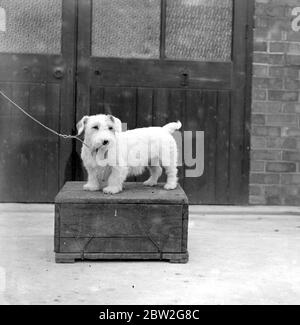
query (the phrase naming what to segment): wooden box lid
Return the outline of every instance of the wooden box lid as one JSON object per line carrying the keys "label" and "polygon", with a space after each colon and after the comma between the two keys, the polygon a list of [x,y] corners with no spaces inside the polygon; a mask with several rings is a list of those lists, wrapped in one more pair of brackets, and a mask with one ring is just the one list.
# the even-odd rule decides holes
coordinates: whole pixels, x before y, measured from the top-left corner
{"label": "wooden box lid", "polygon": [[161,183],[156,186],[152,187],[145,186],[141,183],[131,183],[129,182],[125,183],[122,192],[114,195],[105,194],[101,191],[92,192],[83,190],[83,186],[86,182],[67,182],[56,196],[55,203],[93,203],[124,204],[128,203],[147,204],[188,204],[188,200],[186,195],[182,188],[178,185],[176,189],[172,190],[163,190],[163,184]]}

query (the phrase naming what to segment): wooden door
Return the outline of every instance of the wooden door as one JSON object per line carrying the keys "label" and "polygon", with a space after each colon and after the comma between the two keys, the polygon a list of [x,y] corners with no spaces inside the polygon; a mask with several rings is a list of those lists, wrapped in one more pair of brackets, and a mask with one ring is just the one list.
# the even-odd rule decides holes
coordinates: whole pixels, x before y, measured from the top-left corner
{"label": "wooden door", "polygon": [[[47,126],[63,133],[71,133],[75,123],[74,86],[74,72],[76,1],[72,0],[1,0],[0,5],[2,12],[2,21],[0,33],[0,89],[14,101]],[[70,141],[62,140],[42,128],[20,112],[0,95],[0,202],[53,202],[55,196],[66,179],[71,179],[72,173],[72,163],[71,159],[72,145]]]}
{"label": "wooden door", "polygon": [[180,170],[180,180],[192,204],[239,204],[248,202],[249,133],[248,129],[249,107],[246,103],[249,95],[249,84],[246,77],[248,72],[247,37],[248,26],[252,18],[252,1],[241,0],[83,0],[79,2],[78,19],[78,51],[77,120],[86,115],[106,112],[116,115],[131,128],[155,125],[161,126],[170,121],[182,120],[184,131],[193,131],[193,146],[195,150],[196,131],[204,131],[204,174],[197,177],[186,177],[186,171],[192,167],[183,166]]}

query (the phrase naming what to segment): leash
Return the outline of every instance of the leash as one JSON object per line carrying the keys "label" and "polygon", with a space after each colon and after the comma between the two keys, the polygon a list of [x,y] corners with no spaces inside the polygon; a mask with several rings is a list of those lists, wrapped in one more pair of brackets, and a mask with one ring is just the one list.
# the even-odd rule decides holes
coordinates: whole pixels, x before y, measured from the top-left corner
{"label": "leash", "polygon": [[79,141],[83,144],[89,148],[87,144],[82,140],[78,137],[73,135],[61,134],[47,126],[42,123],[27,112],[25,110],[12,100],[4,93],[0,90],[0,94],[8,101],[21,111],[24,114],[38,124],[50,132],[62,138],[67,139],[75,139]]}

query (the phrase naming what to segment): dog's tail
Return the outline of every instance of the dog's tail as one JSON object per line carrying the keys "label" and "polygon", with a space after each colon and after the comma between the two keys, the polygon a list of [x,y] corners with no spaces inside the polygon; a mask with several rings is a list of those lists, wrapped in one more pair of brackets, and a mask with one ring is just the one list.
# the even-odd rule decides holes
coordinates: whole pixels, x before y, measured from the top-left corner
{"label": "dog's tail", "polygon": [[180,121],[175,122],[169,123],[164,126],[163,125],[163,129],[167,130],[170,134],[174,133],[174,132],[182,127],[182,125]]}

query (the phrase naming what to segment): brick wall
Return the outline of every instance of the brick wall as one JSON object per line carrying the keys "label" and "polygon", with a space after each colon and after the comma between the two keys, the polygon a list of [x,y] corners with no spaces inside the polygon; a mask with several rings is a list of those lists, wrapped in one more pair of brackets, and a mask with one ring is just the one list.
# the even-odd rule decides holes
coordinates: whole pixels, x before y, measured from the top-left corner
{"label": "brick wall", "polygon": [[292,30],[291,23],[294,18],[291,14],[292,9],[300,6],[299,0],[256,0],[255,7],[255,20],[253,66],[252,122],[251,135],[251,161],[250,184],[250,204],[275,204],[300,205],[300,102],[299,98],[300,84],[300,33]]}

